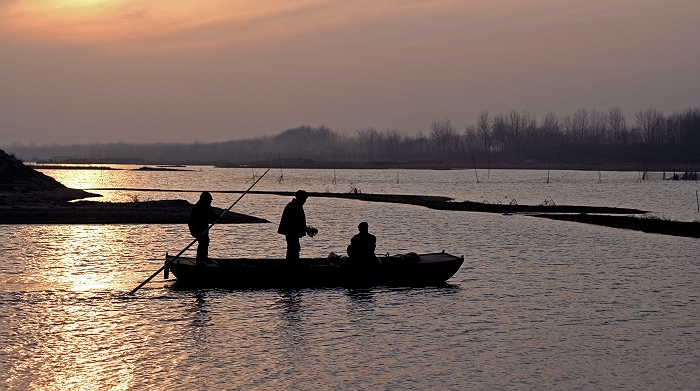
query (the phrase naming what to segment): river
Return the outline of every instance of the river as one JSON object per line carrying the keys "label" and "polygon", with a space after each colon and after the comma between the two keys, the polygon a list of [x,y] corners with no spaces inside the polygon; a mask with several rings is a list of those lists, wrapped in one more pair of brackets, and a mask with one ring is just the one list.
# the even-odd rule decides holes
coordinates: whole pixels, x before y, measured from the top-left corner
{"label": "river", "polygon": [[[324,256],[332,251],[342,253],[362,220],[378,238],[377,253],[390,253],[443,251],[466,257],[464,265],[445,287],[415,288],[264,290],[178,290],[159,276],[132,297],[125,294],[162,265],[165,252],[177,252],[190,242],[185,225],[0,225],[0,339],[0,388],[11,390],[57,390],[372,389],[462,390],[467,389],[641,389],[697,389],[700,385],[700,240],[660,235],[523,216],[432,210],[417,206],[310,197],[305,206],[308,222],[320,230],[316,237],[302,239],[302,256]],[[659,172],[644,180],[633,172],[478,170],[285,170],[274,169],[256,186],[256,190],[346,192],[353,188],[366,193],[442,195],[469,201],[529,204],[544,203],[630,207],[647,210],[657,217],[688,221],[699,220],[696,203],[697,182],[663,181]],[[247,168],[186,167],[193,171],[69,170],[41,170],[70,187],[87,188],[121,187],[190,190],[245,190],[264,170]],[[249,193],[233,209],[270,220],[271,224],[217,225],[212,230],[211,257],[284,257],[284,238],[275,233],[279,216],[289,197]],[[107,202],[174,198],[197,199],[198,193],[99,191]],[[227,208],[239,195],[214,192],[214,205]]]}

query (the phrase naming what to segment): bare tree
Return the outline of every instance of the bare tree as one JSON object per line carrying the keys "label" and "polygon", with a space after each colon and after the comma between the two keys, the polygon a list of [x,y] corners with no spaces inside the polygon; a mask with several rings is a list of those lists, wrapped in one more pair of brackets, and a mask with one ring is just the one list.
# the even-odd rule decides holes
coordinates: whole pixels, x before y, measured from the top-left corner
{"label": "bare tree", "polygon": [[621,109],[618,107],[613,107],[608,110],[607,119],[607,126],[609,133],[608,142],[613,143],[619,143],[623,145],[628,145],[631,140],[629,140],[629,135],[626,128],[625,119]]}
{"label": "bare tree", "polygon": [[358,131],[358,144],[360,148],[360,156],[364,155],[365,158],[374,159],[376,154],[378,153],[379,145],[379,140],[380,136],[378,132],[375,128],[367,128],[362,130]]}
{"label": "bare tree", "polygon": [[542,132],[544,137],[550,137],[559,134],[561,130],[560,127],[559,120],[557,116],[554,112],[548,112],[545,116],[543,120],[542,127]]}
{"label": "bare tree", "polygon": [[653,108],[650,108],[643,111],[638,111],[635,116],[636,117],[637,125],[640,129],[643,142],[651,145],[663,143],[663,113],[660,111]]}
{"label": "bare tree", "polygon": [[445,156],[450,157],[454,157],[455,153],[459,151],[459,136],[456,130],[449,120],[446,119],[441,121],[437,120],[433,120],[431,124],[431,131],[430,138],[436,145],[439,151]]}
{"label": "bare tree", "polygon": [[492,128],[493,130],[493,146],[495,151],[500,152],[505,148],[508,143],[508,125],[505,116],[501,114],[494,115]]}
{"label": "bare tree", "polygon": [[571,119],[572,121],[572,128],[571,130],[575,141],[579,142],[583,141],[588,137],[590,129],[590,124],[588,115],[588,111],[585,109],[578,109],[573,115]]}
{"label": "bare tree", "polygon": [[489,152],[491,149],[491,122],[488,110],[482,110],[479,114],[477,124],[477,128],[476,132],[478,136],[482,142],[482,147],[483,151]]}

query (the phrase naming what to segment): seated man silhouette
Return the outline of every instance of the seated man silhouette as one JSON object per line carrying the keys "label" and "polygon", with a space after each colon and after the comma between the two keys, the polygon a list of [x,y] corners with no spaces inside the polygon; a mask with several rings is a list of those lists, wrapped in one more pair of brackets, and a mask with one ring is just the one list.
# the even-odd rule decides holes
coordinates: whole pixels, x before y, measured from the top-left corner
{"label": "seated man silhouette", "polygon": [[359,233],[352,237],[350,245],[347,247],[348,258],[345,265],[358,268],[373,267],[379,266],[381,263],[375,255],[376,241],[376,237],[368,232],[368,222],[361,222],[358,226]]}

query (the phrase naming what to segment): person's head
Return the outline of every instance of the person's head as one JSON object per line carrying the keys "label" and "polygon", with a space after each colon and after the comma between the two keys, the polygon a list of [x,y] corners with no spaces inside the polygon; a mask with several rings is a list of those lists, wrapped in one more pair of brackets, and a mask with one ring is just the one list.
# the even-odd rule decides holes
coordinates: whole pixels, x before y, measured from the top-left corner
{"label": "person's head", "polygon": [[361,232],[368,232],[368,223],[366,222],[360,222],[358,226],[358,230]]}
{"label": "person's head", "polygon": [[308,198],[308,194],[306,191],[302,190],[298,190],[295,194],[295,198],[301,203],[305,203],[306,199]]}
{"label": "person's head", "polygon": [[206,202],[207,203],[211,203],[212,199],[213,199],[210,193],[206,191],[205,191],[201,193],[200,197],[200,201]]}

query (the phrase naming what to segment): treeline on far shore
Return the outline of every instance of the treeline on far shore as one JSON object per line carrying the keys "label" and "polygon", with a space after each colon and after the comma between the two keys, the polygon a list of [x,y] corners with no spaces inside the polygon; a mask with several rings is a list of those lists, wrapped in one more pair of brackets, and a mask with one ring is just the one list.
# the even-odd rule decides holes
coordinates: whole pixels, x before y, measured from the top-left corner
{"label": "treeline on far shore", "polygon": [[286,130],[278,135],[211,143],[154,143],[144,144],[122,143],[69,145],[12,145],[4,148],[24,160],[63,163],[209,164],[224,166],[295,167],[431,167],[440,168],[461,167],[526,168],[547,167],[556,168],[697,171],[696,166],[700,161],[700,108],[691,108],[668,115],[653,108],[636,112],[632,121],[628,121],[618,107],[604,111],[581,109],[562,118],[551,112],[539,120],[529,113],[516,111],[494,114],[482,110],[475,123],[458,130],[448,119],[433,121],[428,134],[408,135],[398,130],[379,131],[373,128],[362,129],[353,134],[335,131],[325,126],[302,126]]}

